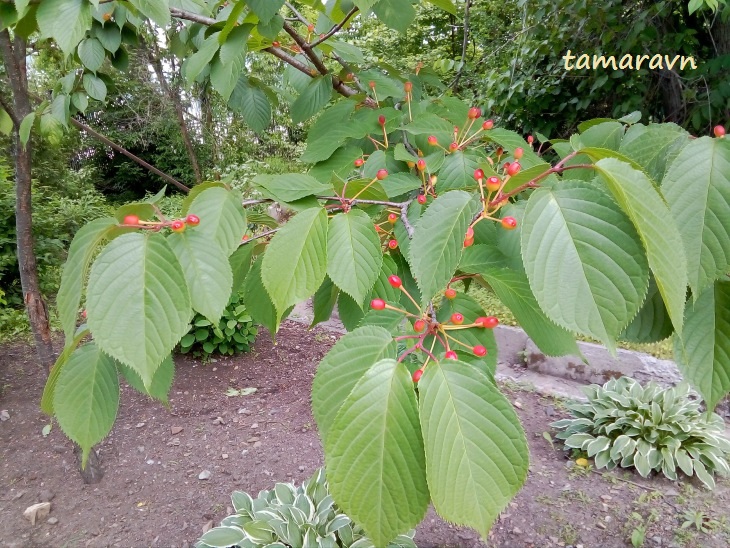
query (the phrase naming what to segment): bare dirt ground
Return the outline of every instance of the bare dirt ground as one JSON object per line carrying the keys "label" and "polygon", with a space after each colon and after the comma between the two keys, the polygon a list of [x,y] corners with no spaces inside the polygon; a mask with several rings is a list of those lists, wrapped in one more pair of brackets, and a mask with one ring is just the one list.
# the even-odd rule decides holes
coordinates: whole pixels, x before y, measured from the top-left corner
{"label": "bare dirt ground", "polygon": [[[23,344],[0,346],[0,408],[10,417],[0,423],[0,547],[192,546],[203,531],[230,513],[230,493],[237,489],[256,493],[280,481],[302,481],[324,462],[308,400],[316,364],[336,340],[332,333],[289,322],[282,327],[275,346],[264,332],[251,353],[202,365],[186,356],[177,357],[177,374],[171,394],[169,410],[123,386],[121,407],[113,432],[99,447],[105,475],[100,484],[84,485],[77,472],[72,446],[56,425],[46,438],[41,433],[48,420],[38,409],[45,377],[35,364],[33,349]],[[712,493],[687,478],[675,483],[658,477],[647,480],[627,471],[600,474],[577,467],[548,439],[549,423],[565,414],[560,400],[541,396],[527,387],[504,385],[523,422],[532,451],[528,482],[495,525],[485,545],[474,532],[446,524],[431,511],[416,532],[418,547],[541,547],[548,546],[627,547],[636,529],[646,526],[645,546],[724,547],[730,545],[730,482],[723,479]],[[26,507],[50,499],[51,513],[34,526],[22,516]],[[257,391],[249,396],[226,396],[229,388],[256,387]],[[204,470],[210,473],[209,479],[198,479]]]}

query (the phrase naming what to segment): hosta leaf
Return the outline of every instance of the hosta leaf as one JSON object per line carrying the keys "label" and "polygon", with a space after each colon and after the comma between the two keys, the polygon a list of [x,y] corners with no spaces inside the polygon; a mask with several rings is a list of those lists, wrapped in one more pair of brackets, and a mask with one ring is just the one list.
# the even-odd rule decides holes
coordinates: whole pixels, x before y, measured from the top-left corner
{"label": "hosta leaf", "polygon": [[116,366],[125,379],[134,389],[168,405],[168,394],[174,378],[175,366],[172,356],[168,356],[160,365],[155,372],[152,382],[147,389],[136,371],[120,362],[116,362]]}
{"label": "hosta leaf", "polygon": [[429,495],[425,472],[426,465],[420,428],[417,403],[410,374],[405,365],[392,359],[384,359],[369,368],[355,386],[341,407],[331,427],[325,450],[329,488],[338,506],[364,529],[375,545],[385,546],[397,535],[415,526],[424,518],[429,502]]}
{"label": "hosta leaf", "polygon": [[213,323],[217,324],[227,305],[231,295],[233,279],[231,266],[225,252],[218,246],[211,242],[209,236],[192,228],[182,233],[172,233],[168,238],[168,242],[183,268],[193,309],[200,313]]}
{"label": "hosta leaf", "polygon": [[712,409],[730,390],[730,281],[719,281],[707,289],[693,302],[688,302],[685,317],[686,327],[680,339],[675,339],[675,358],[684,377],[692,383],[705,400],[708,409]]}
{"label": "hosta leaf", "polygon": [[580,352],[573,336],[570,332],[556,324],[543,313],[530,287],[527,277],[524,273],[509,269],[496,269],[492,268],[479,271],[505,306],[511,310],[520,325],[540,349],[544,353],[550,356],[579,355]]}
{"label": "hosta leaf", "polygon": [[688,144],[669,167],[662,183],[662,189],[677,225],[682,227],[681,233],[689,272],[689,284],[696,297],[715,280],[730,270],[730,142],[726,139],[713,139],[709,137],[703,137]]}
{"label": "hosta leaf", "polygon": [[242,543],[247,537],[247,536],[241,528],[233,526],[220,526],[209,530],[200,538],[200,542],[213,548],[226,548],[230,546],[234,546]]}
{"label": "hosta leaf", "polygon": [[179,262],[163,236],[159,233],[143,234],[136,232],[123,235],[111,241],[98,256],[91,268],[87,292],[87,304],[88,324],[100,349],[133,369],[140,374],[145,386],[149,388],[156,370],[187,331],[192,312],[185,278]]}
{"label": "hosta leaf", "polygon": [[449,282],[460,261],[466,231],[478,209],[478,203],[465,191],[453,191],[441,195],[431,204],[416,225],[410,249],[410,264],[422,294],[422,303],[426,303]]}
{"label": "hosta leaf", "polygon": [[356,329],[340,338],[319,364],[313,383],[312,392],[312,408],[322,441],[326,444],[330,429],[341,406],[357,382],[373,364],[385,358],[395,357],[396,344],[389,332],[381,327],[365,326]]}
{"label": "hosta leaf", "polygon": [[328,222],[325,210],[321,208],[310,208],[296,215],[276,233],[269,245],[263,259],[261,272],[263,282],[275,307],[280,314],[288,307],[308,298],[318,289],[325,277],[327,260],[326,249]]}
{"label": "hosta leaf", "polygon": [[380,272],[383,260],[383,256],[380,246],[380,241],[374,229],[371,218],[364,211],[352,210],[348,213],[336,215],[332,220],[328,231],[327,250],[327,273],[332,281],[342,290],[352,296],[355,301],[362,303],[377,279]]}
{"label": "hosta leaf", "polygon": [[188,213],[198,216],[201,224],[188,230],[196,232],[209,239],[212,244],[219,246],[228,258],[238,247],[246,230],[246,218],[245,211],[241,205],[242,199],[239,191],[226,189],[221,187],[212,187],[205,190],[195,197],[189,208]]}
{"label": "hosta leaf", "polygon": [[80,306],[83,286],[91,261],[95,254],[98,246],[116,227],[116,219],[109,217],[93,220],[81,228],[76,234],[70,246],[67,259],[63,269],[60,288],[57,297],[57,303],[60,321],[66,337],[66,345],[73,339]]}
{"label": "hosta leaf", "polygon": [[426,456],[428,484],[435,509],[445,520],[474,528],[484,537],[499,514],[519,490],[526,479],[528,464],[528,446],[519,419],[508,401],[484,375],[466,363],[449,360],[429,364],[419,382],[420,400],[420,413]]}
{"label": "hosta leaf", "polygon": [[629,164],[613,158],[607,158],[598,161],[595,165],[613,196],[635,226],[646,252],[648,263],[655,277],[656,282],[676,331],[681,334],[687,283],[687,262],[682,247],[682,237],[662,196],[645,174],[632,168]]}
{"label": "hosta leaf", "polygon": [[86,464],[90,449],[107,435],[114,424],[119,402],[119,389],[117,373],[113,359],[106,355],[93,342],[76,349],[61,371],[56,386],[53,405],[59,425],[66,435],[82,448],[82,467]]}
{"label": "hosta leaf", "polygon": [[610,348],[615,348],[615,339],[638,311],[648,286],[648,266],[638,237],[631,223],[611,198],[596,186],[571,180],[554,189],[543,188],[534,192],[529,199],[522,228],[522,245],[525,268],[536,299],[549,318],[566,329],[598,338]]}
{"label": "hosta leaf", "polygon": [[92,26],[91,6],[87,0],[45,0],[39,4],[36,14],[36,18],[41,34],[45,37],[52,37],[66,55],[70,55],[75,47],[84,37],[86,30]]}

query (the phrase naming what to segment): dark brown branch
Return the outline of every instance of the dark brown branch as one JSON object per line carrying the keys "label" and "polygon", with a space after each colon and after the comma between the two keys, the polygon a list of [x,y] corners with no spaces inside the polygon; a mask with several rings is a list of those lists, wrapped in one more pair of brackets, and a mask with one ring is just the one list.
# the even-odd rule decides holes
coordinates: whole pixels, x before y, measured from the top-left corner
{"label": "dark brown branch", "polygon": [[451,86],[452,89],[456,90],[458,83],[462,76],[466,65],[466,52],[468,44],[470,16],[470,9],[472,0],[466,0],[465,5],[463,32],[463,38],[461,58],[461,65]]}

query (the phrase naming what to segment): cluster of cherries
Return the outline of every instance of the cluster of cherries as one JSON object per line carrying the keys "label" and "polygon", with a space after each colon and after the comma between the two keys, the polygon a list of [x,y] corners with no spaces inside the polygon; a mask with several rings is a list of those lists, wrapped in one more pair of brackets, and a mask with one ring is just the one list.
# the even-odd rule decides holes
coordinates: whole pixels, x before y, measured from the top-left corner
{"label": "cluster of cherries", "polygon": [[121,226],[133,226],[139,228],[158,231],[165,227],[169,227],[173,232],[178,233],[184,232],[187,226],[196,226],[200,224],[200,220],[198,216],[192,214],[188,215],[183,219],[156,221],[141,221],[137,215],[130,214],[125,216]]}
{"label": "cluster of cherries", "polygon": [[[486,347],[482,345],[471,346],[450,335],[449,331],[474,328],[492,329],[500,323],[495,316],[478,317],[472,323],[466,324],[463,314],[455,311],[446,322],[440,322],[432,315],[423,311],[403,285],[401,278],[396,275],[391,275],[388,279],[391,286],[403,292],[407,297],[420,311],[419,315],[411,313],[403,309],[388,304],[385,300],[378,298],[371,300],[370,307],[375,310],[393,310],[401,313],[405,316],[413,319],[413,325],[414,335],[397,336],[395,340],[417,339],[416,343],[398,357],[399,362],[413,352],[419,350],[425,353],[426,359],[423,365],[413,373],[413,381],[417,383],[423,374],[425,368],[431,360],[438,361],[433,352],[437,341],[445,350],[444,359],[458,360],[458,354],[450,347],[454,344],[464,347],[478,357],[484,357],[487,353]],[[457,294],[455,289],[448,287],[443,295],[448,299],[454,299]],[[424,342],[428,336],[433,337],[431,347],[427,349]]]}

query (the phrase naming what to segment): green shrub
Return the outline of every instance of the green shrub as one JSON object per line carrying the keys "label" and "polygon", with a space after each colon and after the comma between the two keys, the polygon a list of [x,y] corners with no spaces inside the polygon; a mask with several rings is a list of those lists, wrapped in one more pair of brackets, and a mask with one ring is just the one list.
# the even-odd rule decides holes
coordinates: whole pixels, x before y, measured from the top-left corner
{"label": "green shrub", "polygon": [[724,436],[724,421],[716,414],[706,415],[700,411],[699,401],[685,383],[673,388],[664,389],[652,382],[643,387],[634,379],[623,377],[611,380],[603,386],[591,385],[585,389],[588,399],[588,403],[572,403],[567,406],[576,418],[560,420],[550,425],[562,430],[556,437],[565,441],[565,448],[585,451],[589,457],[593,457],[597,468],[634,467],[645,478],[653,470],[659,472],[676,481],[678,469],[688,476],[695,474],[707,488],[714,488],[713,474],[730,475],[728,460],[730,442]]}
{"label": "green shrub", "polygon": [[182,339],[180,345],[181,352],[186,353],[191,351],[195,357],[207,357],[213,354],[224,354],[232,355],[238,352],[246,352],[257,335],[257,328],[247,311],[240,294],[233,294],[217,326],[212,325],[210,321],[199,313],[192,318],[190,330]]}
{"label": "green shrub", "polygon": [[[277,483],[273,490],[261,491],[256,499],[243,492],[233,492],[231,499],[236,513],[222,519],[221,526],[212,529],[203,535],[196,545],[198,548],[236,545],[242,548],[255,548],[267,546],[272,548],[303,547],[336,548],[340,547],[363,548],[373,548],[374,544],[365,535],[362,529],[336,507],[328,489],[324,471],[321,467],[299,487],[289,483]],[[413,539],[415,531],[400,535],[389,544],[388,548],[416,548]]]}

